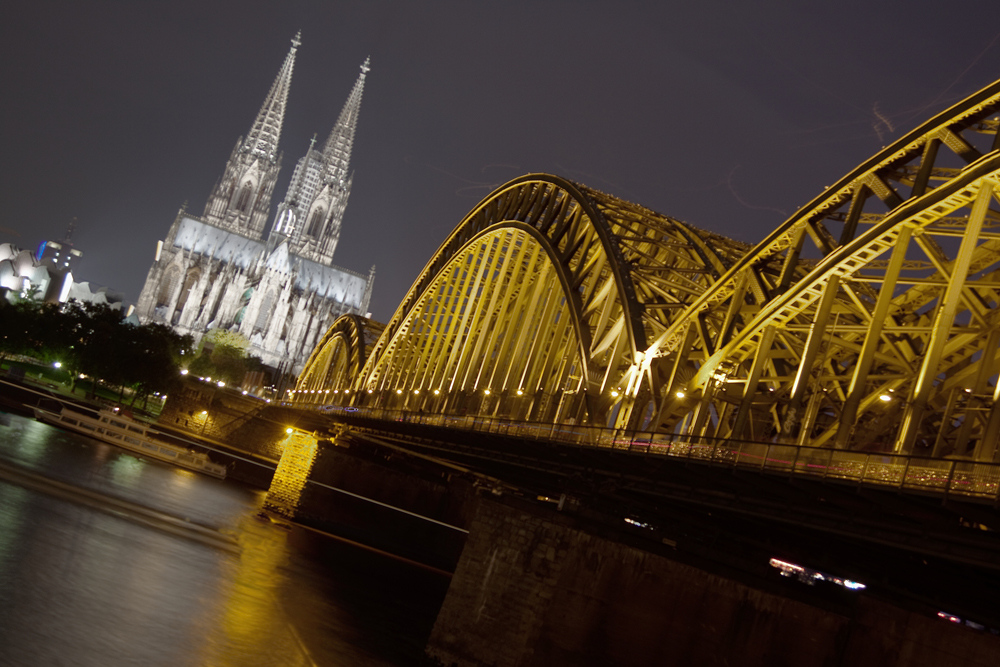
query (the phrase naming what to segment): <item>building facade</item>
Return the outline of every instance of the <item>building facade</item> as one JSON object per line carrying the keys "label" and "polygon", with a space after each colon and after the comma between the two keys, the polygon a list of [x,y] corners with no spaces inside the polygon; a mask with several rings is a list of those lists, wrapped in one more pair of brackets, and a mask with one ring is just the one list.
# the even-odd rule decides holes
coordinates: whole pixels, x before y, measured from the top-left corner
{"label": "building facade", "polygon": [[248,134],[237,141],[221,177],[213,189],[200,217],[181,209],[158,248],[136,308],[142,322],[162,322],[198,340],[214,327],[238,332],[250,341],[249,351],[270,367],[297,374],[317,342],[338,316],[345,314],[366,314],[371,295],[375,267],[366,275],[336,267],[332,262],[352,181],[349,163],[369,60],[365,64],[322,151],[316,149],[314,138],[304,156],[298,162],[269,232],[264,232],[280,167],[279,142],[299,38],[298,34]]}

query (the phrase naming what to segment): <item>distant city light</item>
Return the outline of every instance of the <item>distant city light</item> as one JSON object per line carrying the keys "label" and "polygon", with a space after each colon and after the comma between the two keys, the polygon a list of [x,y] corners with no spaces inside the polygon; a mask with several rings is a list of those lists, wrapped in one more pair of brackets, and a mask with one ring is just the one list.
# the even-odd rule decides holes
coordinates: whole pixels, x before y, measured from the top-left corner
{"label": "distant city light", "polygon": [[809,585],[813,585],[817,581],[827,581],[851,590],[863,590],[867,587],[865,584],[847,579],[838,577],[814,570],[792,563],[780,560],[776,558],[771,558],[769,562],[770,565],[780,570],[782,575],[788,577],[795,576],[800,581]]}
{"label": "distant city light", "polygon": [[637,520],[629,517],[625,517],[624,520],[628,524],[647,529],[652,530],[654,529],[652,525],[648,523]]}

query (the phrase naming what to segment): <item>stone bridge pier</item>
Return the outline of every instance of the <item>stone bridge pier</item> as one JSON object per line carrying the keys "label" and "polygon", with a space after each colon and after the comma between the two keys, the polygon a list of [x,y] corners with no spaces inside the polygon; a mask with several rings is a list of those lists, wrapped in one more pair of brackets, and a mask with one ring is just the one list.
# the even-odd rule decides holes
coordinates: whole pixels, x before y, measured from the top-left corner
{"label": "stone bridge pier", "polygon": [[542,509],[515,499],[479,497],[468,538],[428,644],[427,653],[444,665],[512,667],[564,665],[590,666],[623,665],[740,665],[745,667],[806,666],[882,667],[892,665],[948,667],[993,666],[1000,658],[1000,637],[943,621],[933,615],[905,610],[865,593],[842,591],[843,595],[798,595],[801,583],[790,579],[759,586],[678,560],[670,544],[656,550],[640,548],[583,526],[572,516]]}

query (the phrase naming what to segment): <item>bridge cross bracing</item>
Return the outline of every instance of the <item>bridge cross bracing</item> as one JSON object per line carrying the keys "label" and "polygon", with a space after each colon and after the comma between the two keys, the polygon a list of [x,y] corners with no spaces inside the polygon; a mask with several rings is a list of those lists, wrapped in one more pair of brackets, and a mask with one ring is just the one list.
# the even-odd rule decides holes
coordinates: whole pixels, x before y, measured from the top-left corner
{"label": "bridge cross bracing", "polygon": [[989,464],[996,460],[1000,430],[1000,136],[1000,85],[998,81],[924,123],[856,168],[752,247],[556,176],[532,173],[501,186],[468,214],[438,249],[385,327],[361,318],[336,323],[314,352],[289,400],[304,407],[341,406],[362,410],[398,410],[457,419],[478,418],[551,427],[562,425],[702,443],[756,443],[769,447],[828,449],[840,452]]}

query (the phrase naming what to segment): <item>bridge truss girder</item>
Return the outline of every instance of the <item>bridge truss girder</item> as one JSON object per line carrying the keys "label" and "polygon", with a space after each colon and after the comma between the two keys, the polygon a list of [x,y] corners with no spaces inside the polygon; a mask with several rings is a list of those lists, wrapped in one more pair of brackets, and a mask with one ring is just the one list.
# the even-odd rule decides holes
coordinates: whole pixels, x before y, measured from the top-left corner
{"label": "bridge truss girder", "polygon": [[[996,115],[1000,106],[1000,81],[936,117],[862,165],[800,211],[743,258],[651,344],[648,353],[662,358],[677,357],[698,369],[683,389],[684,399],[666,399],[660,407],[659,428],[693,435],[793,442],[805,445],[963,456],[993,460],[1000,424],[998,409],[997,307],[1000,302],[1000,223],[996,187],[1000,172]],[[739,311],[732,328],[708,327],[692,337],[689,332],[706,314],[720,309]],[[763,286],[763,294],[745,289],[751,282]]]}
{"label": "bridge truss girder", "polygon": [[[430,260],[363,362],[332,379],[307,368],[308,382],[349,384],[353,403],[373,406],[664,431],[689,436],[776,441],[805,445],[994,459],[1000,434],[1000,212],[997,187],[1000,180],[999,81],[925,123],[845,176],[752,248],[552,175],[528,175],[501,186],[470,212]],[[325,361],[317,348],[317,367],[347,369],[346,362]]]}
{"label": "bridge truss girder", "polygon": [[365,368],[359,386],[376,405],[606,425],[612,420],[623,396],[649,382],[658,383],[643,355],[649,339],[663,331],[671,314],[701,294],[747,247],[571,182],[550,175],[528,175],[500,187],[471,212],[436,253],[401,304]]}
{"label": "bridge truss girder", "polygon": [[383,328],[381,324],[356,315],[348,314],[337,319],[314,349],[306,363],[291,394],[293,399],[306,404],[328,404],[336,398],[342,399],[350,396],[350,392]]}

